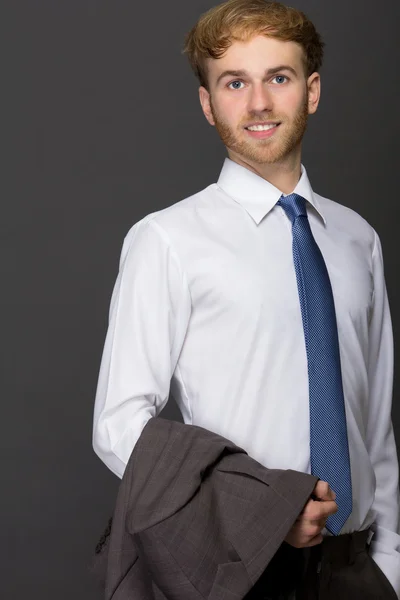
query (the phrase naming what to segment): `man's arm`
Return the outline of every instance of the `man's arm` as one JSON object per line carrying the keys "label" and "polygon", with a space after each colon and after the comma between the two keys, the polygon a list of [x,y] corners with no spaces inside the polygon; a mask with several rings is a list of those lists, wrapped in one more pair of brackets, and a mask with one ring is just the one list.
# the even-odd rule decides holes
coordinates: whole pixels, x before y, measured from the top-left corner
{"label": "man's arm", "polygon": [[367,447],[376,477],[376,493],[372,509],[376,512],[375,533],[371,545],[371,555],[389,580],[400,597],[400,550],[399,515],[398,461],[391,417],[393,370],[393,338],[390,312],[385,283],[381,244],[378,236],[375,232],[375,244],[372,257],[373,264],[374,286],[373,311],[371,317],[369,333],[369,362],[368,366],[369,386],[369,405],[367,434]]}
{"label": "man's arm", "polygon": [[125,238],[121,254],[120,269],[114,288],[111,302],[109,324],[101,363],[94,410],[93,437],[93,448],[100,458],[117,476],[121,477],[134,447],[144,427],[149,419],[158,415],[168,400],[171,377],[174,371],[184,339],[191,311],[191,302],[185,274],[164,230],[150,218],[146,218],[134,225]]}

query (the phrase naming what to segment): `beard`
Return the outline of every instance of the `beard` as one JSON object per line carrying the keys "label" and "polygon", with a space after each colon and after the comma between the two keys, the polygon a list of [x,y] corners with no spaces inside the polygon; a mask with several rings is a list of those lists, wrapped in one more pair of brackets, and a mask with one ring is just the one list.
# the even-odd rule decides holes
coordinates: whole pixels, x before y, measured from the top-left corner
{"label": "beard", "polygon": [[253,120],[264,121],[270,120],[280,122],[279,129],[271,138],[263,139],[243,139],[246,135],[243,126],[238,126],[237,132],[220,117],[214,108],[210,97],[210,107],[215,123],[216,129],[222,141],[226,147],[246,160],[258,164],[271,164],[281,162],[299,146],[306,130],[308,118],[308,91],[301,106],[291,121],[282,116],[269,114],[251,115],[243,124]]}

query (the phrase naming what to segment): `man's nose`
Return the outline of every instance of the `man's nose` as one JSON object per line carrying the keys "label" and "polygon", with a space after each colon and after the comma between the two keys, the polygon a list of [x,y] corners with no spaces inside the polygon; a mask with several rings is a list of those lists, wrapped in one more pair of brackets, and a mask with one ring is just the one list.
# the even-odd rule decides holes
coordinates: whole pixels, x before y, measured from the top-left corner
{"label": "man's nose", "polygon": [[265,84],[261,83],[257,83],[252,86],[250,93],[248,97],[248,108],[249,112],[255,112],[272,111],[272,97],[270,92]]}

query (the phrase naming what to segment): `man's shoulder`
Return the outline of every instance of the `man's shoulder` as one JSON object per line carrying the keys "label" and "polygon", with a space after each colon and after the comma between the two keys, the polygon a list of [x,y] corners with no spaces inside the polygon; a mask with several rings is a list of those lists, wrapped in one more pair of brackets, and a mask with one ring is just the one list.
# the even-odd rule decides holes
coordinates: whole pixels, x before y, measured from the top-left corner
{"label": "man's shoulder", "polygon": [[214,204],[217,187],[215,183],[213,183],[203,189],[172,204],[162,209],[149,213],[133,224],[126,235],[128,239],[133,237],[138,230],[152,229],[158,235],[168,240],[175,233],[189,230],[191,225],[194,226],[198,220],[200,212],[206,212],[210,210]]}
{"label": "man's shoulder", "polygon": [[353,209],[332,199],[330,199],[314,192],[314,195],[328,224],[332,224],[339,229],[351,232],[354,236],[364,238],[366,241],[370,241],[374,239],[375,233],[374,229],[366,219]]}

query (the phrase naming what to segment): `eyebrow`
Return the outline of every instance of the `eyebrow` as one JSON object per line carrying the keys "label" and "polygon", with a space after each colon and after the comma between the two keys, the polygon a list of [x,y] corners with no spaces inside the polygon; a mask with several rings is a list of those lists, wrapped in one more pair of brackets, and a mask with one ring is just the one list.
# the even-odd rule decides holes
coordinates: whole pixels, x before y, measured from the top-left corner
{"label": "eyebrow", "polygon": [[[218,77],[216,83],[217,84],[225,77],[229,76],[238,77],[245,77],[250,74],[245,70],[224,70]],[[282,71],[290,71],[293,75],[297,77],[297,73],[294,68],[288,65],[282,65],[265,70],[265,75],[270,76]]]}

